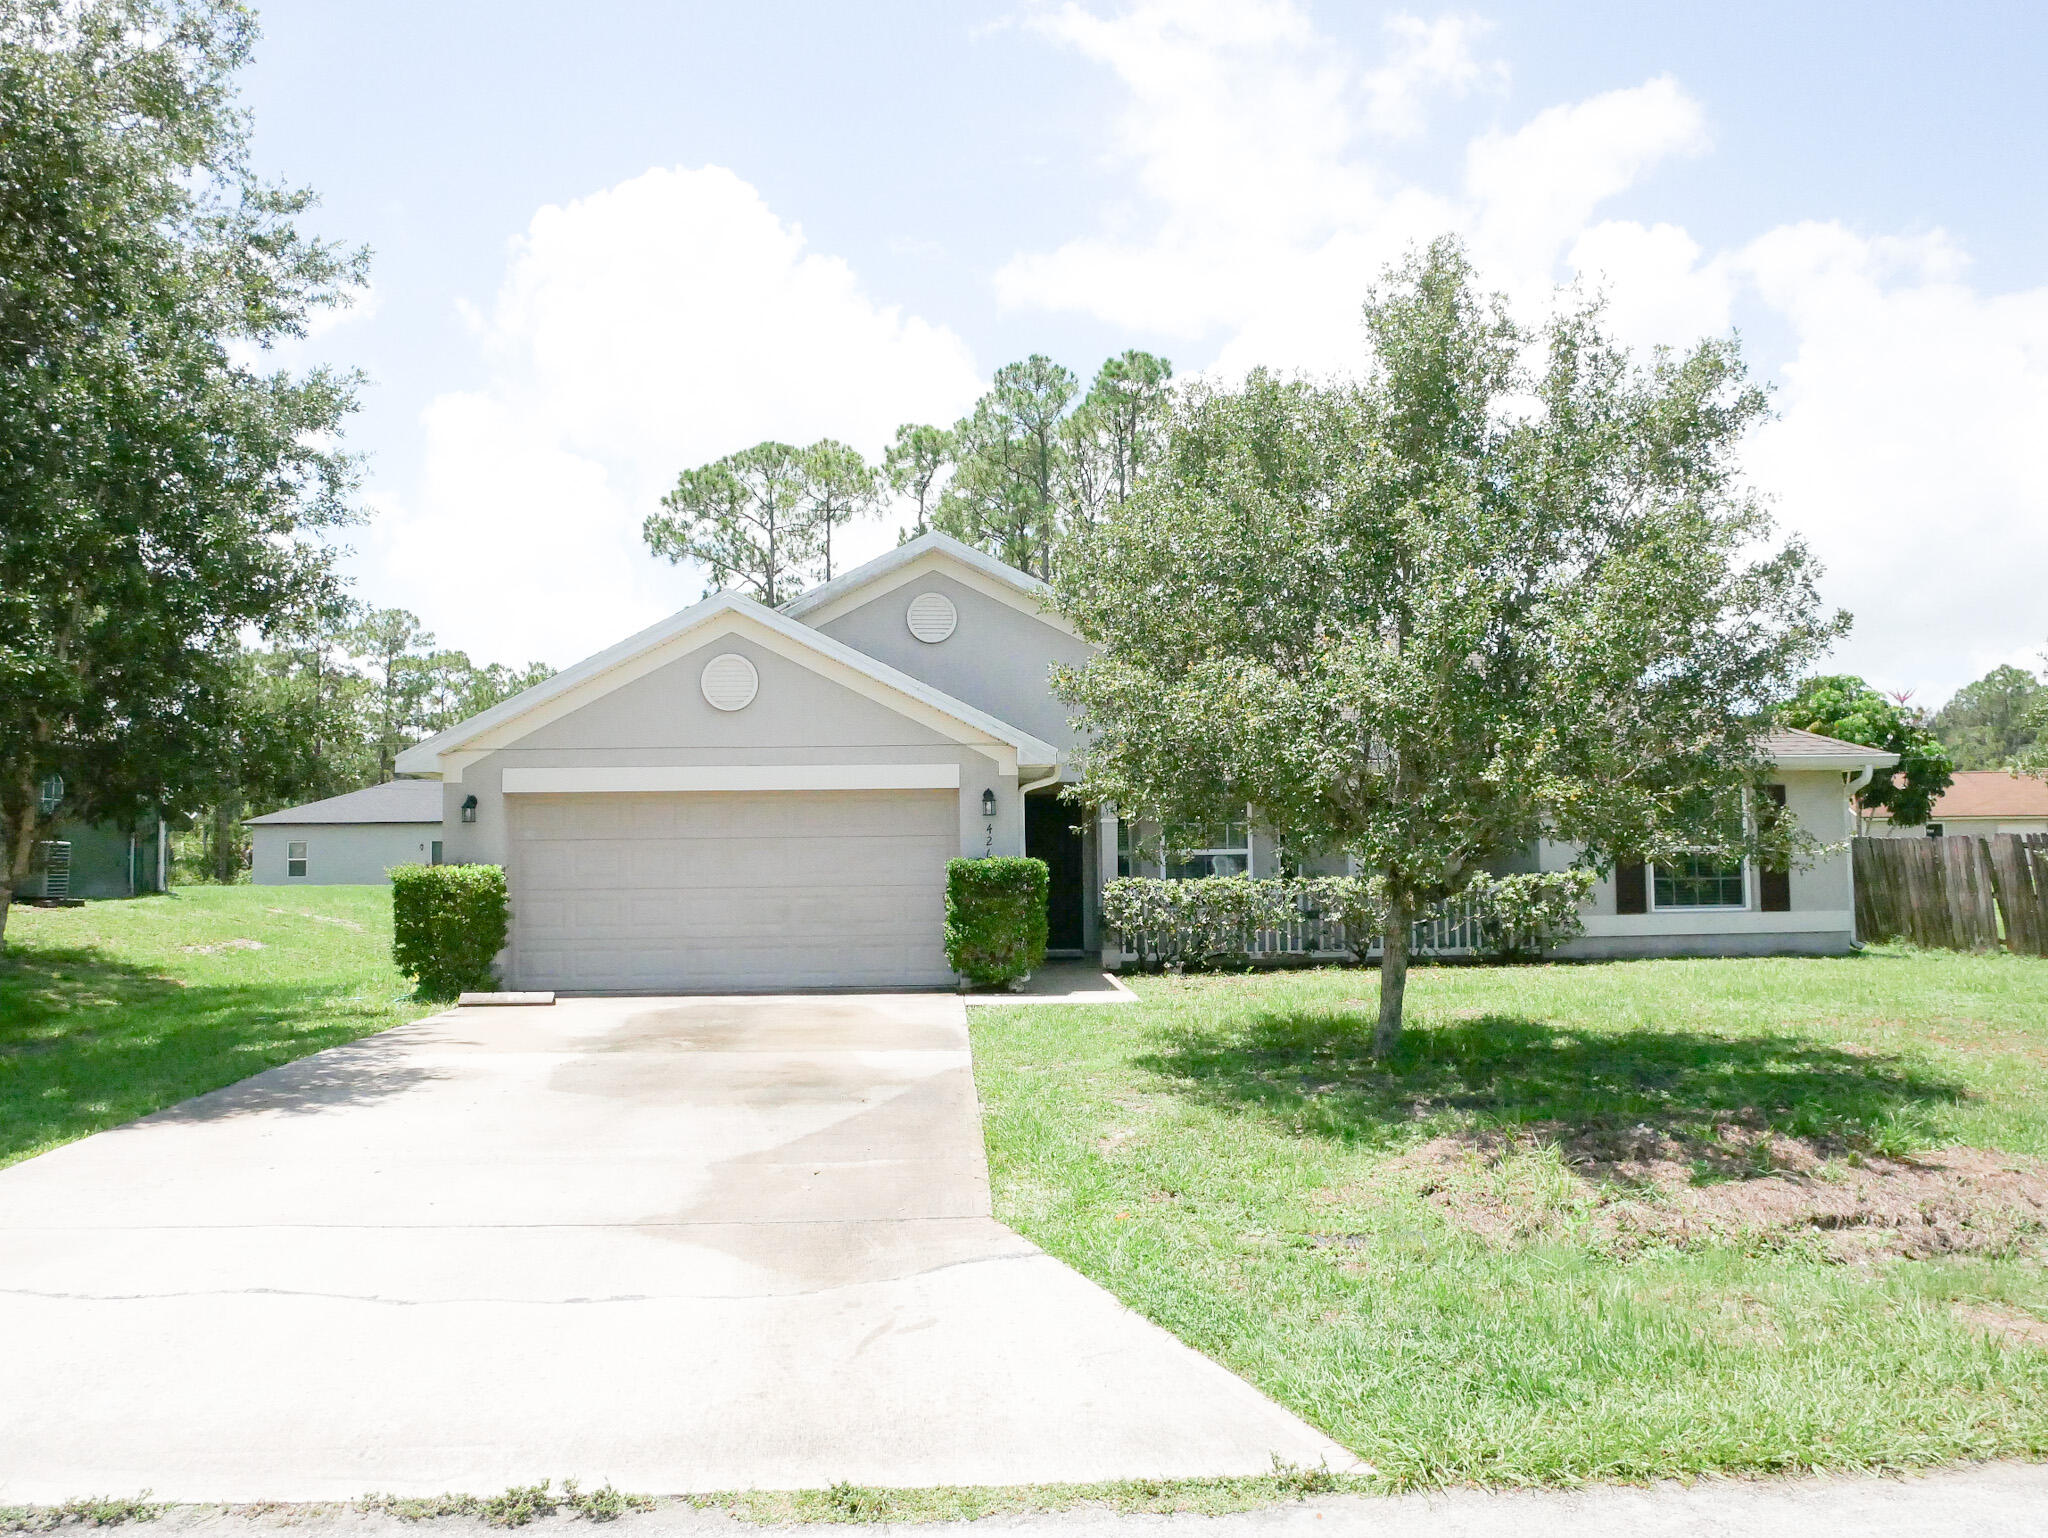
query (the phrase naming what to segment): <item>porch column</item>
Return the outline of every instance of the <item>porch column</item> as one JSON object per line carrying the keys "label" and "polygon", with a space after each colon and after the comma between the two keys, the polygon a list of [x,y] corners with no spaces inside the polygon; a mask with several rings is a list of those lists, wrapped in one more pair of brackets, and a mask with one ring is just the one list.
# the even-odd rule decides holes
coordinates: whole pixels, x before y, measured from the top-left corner
{"label": "porch column", "polygon": [[1118,814],[1114,805],[1106,804],[1098,809],[1096,829],[1097,873],[1097,937],[1101,950],[1101,963],[1107,969],[1114,970],[1121,964],[1121,939],[1112,940],[1109,930],[1100,919],[1100,892],[1118,876]]}

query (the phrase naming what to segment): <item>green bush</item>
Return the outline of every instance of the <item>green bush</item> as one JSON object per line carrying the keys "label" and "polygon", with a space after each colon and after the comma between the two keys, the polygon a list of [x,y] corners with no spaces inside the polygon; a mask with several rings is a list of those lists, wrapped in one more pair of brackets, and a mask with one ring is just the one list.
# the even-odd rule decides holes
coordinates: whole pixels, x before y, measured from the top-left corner
{"label": "green bush", "polygon": [[[1255,878],[1233,876],[1180,880],[1120,877],[1103,888],[1103,925],[1120,935],[1140,967],[1242,966],[1254,957],[1259,933],[1304,924],[1323,926],[1317,947],[1339,946],[1362,958],[1379,943],[1386,906],[1375,879],[1362,877]],[[1595,880],[1590,869],[1473,878],[1463,894],[1416,920],[1417,949],[1447,948],[1500,959],[1535,958],[1582,931],[1580,912]],[[1425,932],[1440,931],[1433,946],[1424,942]]]}
{"label": "green bush", "polygon": [[1048,868],[1041,859],[1003,858],[954,859],[948,865],[946,943],[948,963],[977,986],[1000,985],[1024,976],[1044,961],[1047,941]]}
{"label": "green bush", "polygon": [[394,960],[399,970],[415,979],[423,997],[442,998],[494,986],[492,962],[505,943],[510,923],[505,871],[494,865],[413,865],[393,867]]}

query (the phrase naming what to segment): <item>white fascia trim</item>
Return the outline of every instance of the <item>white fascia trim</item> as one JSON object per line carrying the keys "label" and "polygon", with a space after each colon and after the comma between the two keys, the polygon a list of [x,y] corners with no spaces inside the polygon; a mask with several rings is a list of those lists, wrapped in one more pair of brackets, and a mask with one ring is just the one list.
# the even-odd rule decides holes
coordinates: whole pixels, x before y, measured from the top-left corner
{"label": "white fascia trim", "polygon": [[502,788],[504,794],[783,791],[957,790],[962,779],[958,762],[930,764],[726,765],[716,766],[518,767],[504,769]]}
{"label": "white fascia trim", "polygon": [[1072,637],[1080,638],[1070,623],[1051,608],[1052,590],[1047,584],[945,534],[928,533],[781,606],[781,612],[812,625],[822,625],[930,572],[940,571],[987,597],[1025,613]]}
{"label": "white fascia trim", "polygon": [[985,750],[996,744],[1031,764],[1057,763],[1057,750],[1038,739],[741,594],[721,593],[673,616],[442,733],[401,752],[398,763],[411,773],[444,774],[452,766],[457,777],[474,755],[510,745],[520,737],[672,660],[678,651],[733,630],[956,741]]}
{"label": "white fascia trim", "polygon": [[1809,910],[1786,912],[1762,912],[1753,910],[1669,909],[1644,915],[1586,915],[1582,920],[1586,937],[1702,935],[1839,932],[1853,929],[1853,914],[1848,910]]}
{"label": "white fascia trim", "polygon": [[1806,770],[1835,772],[1895,767],[1900,760],[1897,754],[1873,750],[1867,754],[1789,755],[1772,759],[1774,769],[1781,773],[1797,772]]}

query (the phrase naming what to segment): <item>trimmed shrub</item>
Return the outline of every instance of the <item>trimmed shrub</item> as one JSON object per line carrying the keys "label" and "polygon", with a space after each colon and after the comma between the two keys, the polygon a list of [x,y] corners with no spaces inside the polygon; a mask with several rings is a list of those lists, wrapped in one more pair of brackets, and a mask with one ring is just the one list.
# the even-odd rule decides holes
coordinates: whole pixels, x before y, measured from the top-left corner
{"label": "trimmed shrub", "polygon": [[466,990],[481,990],[493,987],[492,962],[505,943],[510,922],[505,871],[496,865],[411,865],[393,866],[394,960],[399,970],[416,980],[421,996],[446,999]]}
{"label": "trimmed shrub", "polygon": [[[1375,877],[1254,878],[1233,876],[1176,881],[1151,878],[1119,878],[1103,888],[1103,923],[1123,937],[1141,967],[1241,966],[1259,953],[1259,933],[1306,925],[1326,926],[1318,944],[1339,946],[1362,958],[1379,940],[1386,908]],[[1534,957],[1581,931],[1580,909],[1594,882],[1593,872],[1584,869],[1497,877],[1478,875],[1457,899],[1416,921],[1418,934],[1448,916],[1452,931],[1437,943],[1499,958]],[[1301,955],[1283,944],[1281,954]]]}
{"label": "trimmed shrub", "polygon": [[1558,943],[1583,933],[1582,908],[1597,878],[1593,870],[1575,867],[1564,871],[1477,877],[1468,891],[1475,897],[1481,918],[1480,948],[1489,955],[1505,959],[1533,959],[1546,953]]}
{"label": "trimmed shrub", "polygon": [[1032,858],[992,857],[950,860],[948,867],[946,918],[946,953],[950,965],[976,986],[995,986],[1021,978],[1043,963],[1047,945],[1049,874],[1045,862]]}

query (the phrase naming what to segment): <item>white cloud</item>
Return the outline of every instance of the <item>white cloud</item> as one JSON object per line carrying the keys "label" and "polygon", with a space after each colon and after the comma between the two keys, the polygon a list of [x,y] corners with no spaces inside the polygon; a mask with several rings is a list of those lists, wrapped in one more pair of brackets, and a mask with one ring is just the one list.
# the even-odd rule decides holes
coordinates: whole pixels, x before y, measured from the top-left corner
{"label": "white cloud", "polygon": [[1914,688],[1929,703],[2000,663],[2038,651],[2048,632],[2042,574],[2048,571],[2048,484],[2039,449],[2048,414],[2048,288],[1987,297],[1963,283],[1960,252],[1940,234],[1910,240],[1863,238],[1835,224],[1807,223],[1770,231],[1741,250],[1735,262],[1792,331],[1794,349],[1780,376],[1779,419],[1760,431],[1749,463],[1758,480],[1777,494],[1783,519],[1806,534],[1828,565],[1828,594],[1859,618],[1845,659],[1889,688]]}
{"label": "white cloud", "polygon": [[1473,51],[1482,26],[1453,16],[1429,24],[1404,15],[1388,25],[1385,57],[1369,67],[1355,60],[1287,0],[1247,6],[1141,4],[1111,19],[1071,4],[1037,22],[1042,32],[1112,70],[1128,91],[1113,144],[1146,202],[1151,222],[1016,256],[996,273],[996,293],[1004,304],[1084,312],[1131,328],[1217,344],[1212,366],[1226,374],[1260,362],[1325,371],[1355,364],[1359,356],[1358,306],[1365,288],[1389,261],[1448,228],[1470,232],[1476,254],[1510,289],[1548,291],[1565,244],[1591,211],[1672,154],[1695,151],[1705,139],[1701,109],[1667,79],[1542,114],[1518,132],[1485,136],[1472,146],[1464,187],[1449,193],[1393,177],[1361,147],[1371,134],[1420,126],[1420,104],[1428,93],[1459,95],[1506,74]]}
{"label": "white cloud", "polygon": [[[419,484],[401,497],[382,487],[366,551],[366,592],[416,611],[443,641],[490,660],[568,663],[697,598],[702,577],[648,556],[638,531],[680,469],[771,437],[800,442],[829,434],[876,454],[902,420],[952,420],[979,393],[980,373],[958,336],[867,295],[844,260],[810,250],[799,227],[781,220],[752,187],[724,168],[658,169],[564,206],[543,207],[513,245],[496,301],[468,316],[489,376],[482,388],[438,396],[423,413],[427,452]],[[846,538],[845,558],[862,558],[893,543],[893,531],[873,524]]]}
{"label": "white cloud", "polygon": [[1757,434],[1752,475],[1829,567],[1824,593],[1859,616],[1838,661],[1930,700],[2048,637],[2039,573],[2048,569],[2048,479],[2035,448],[2048,417],[2048,288],[1999,296],[1972,289],[1958,244],[1939,233],[1909,238],[1862,235],[1828,224],[1793,224],[1711,252],[1685,227],[1602,215],[1666,164],[1711,150],[1708,112],[1670,75],[1549,107],[1467,143],[1457,187],[1403,179],[1378,158],[1371,137],[1414,129],[1424,94],[1456,95],[1502,75],[1477,59],[1470,23],[1396,21],[1383,60],[1362,67],[1287,0],[1242,7],[1141,4],[1110,19],[1072,3],[1038,24],[1042,32],[1112,71],[1127,93],[1113,142],[1139,203],[1116,202],[1099,231],[1012,258],[995,276],[998,299],[1013,306],[1082,312],[1135,331],[1182,337],[1209,352],[1180,360],[1232,375],[1255,363],[1320,371],[1354,367],[1362,356],[1357,314],[1366,286],[1409,246],[1449,230],[1463,235],[1486,277],[1532,316],[1558,283],[1578,277],[1607,293],[1614,330],[1632,345],[1685,344],[1749,318],[1791,349],[1759,374],[1777,386],[1781,417]]}
{"label": "white cloud", "polygon": [[1537,271],[1547,280],[1564,248],[1603,203],[1637,184],[1652,168],[1675,156],[1703,153],[1708,144],[1704,112],[1668,75],[1629,89],[1611,91],[1577,103],[1549,108],[1513,133],[1489,133],[1472,142],[1467,151],[1466,186],[1476,205],[1472,231],[1477,252],[1519,276]]}
{"label": "white cloud", "polygon": [[1470,17],[1446,16],[1429,23],[1409,14],[1390,16],[1383,26],[1391,44],[1387,62],[1364,73],[1361,84],[1367,96],[1366,123],[1376,132],[1392,137],[1410,137],[1424,130],[1426,100],[1433,91],[1460,98],[1484,84],[1505,85],[1509,70],[1503,61],[1480,59],[1473,45],[1492,29],[1486,22]]}

